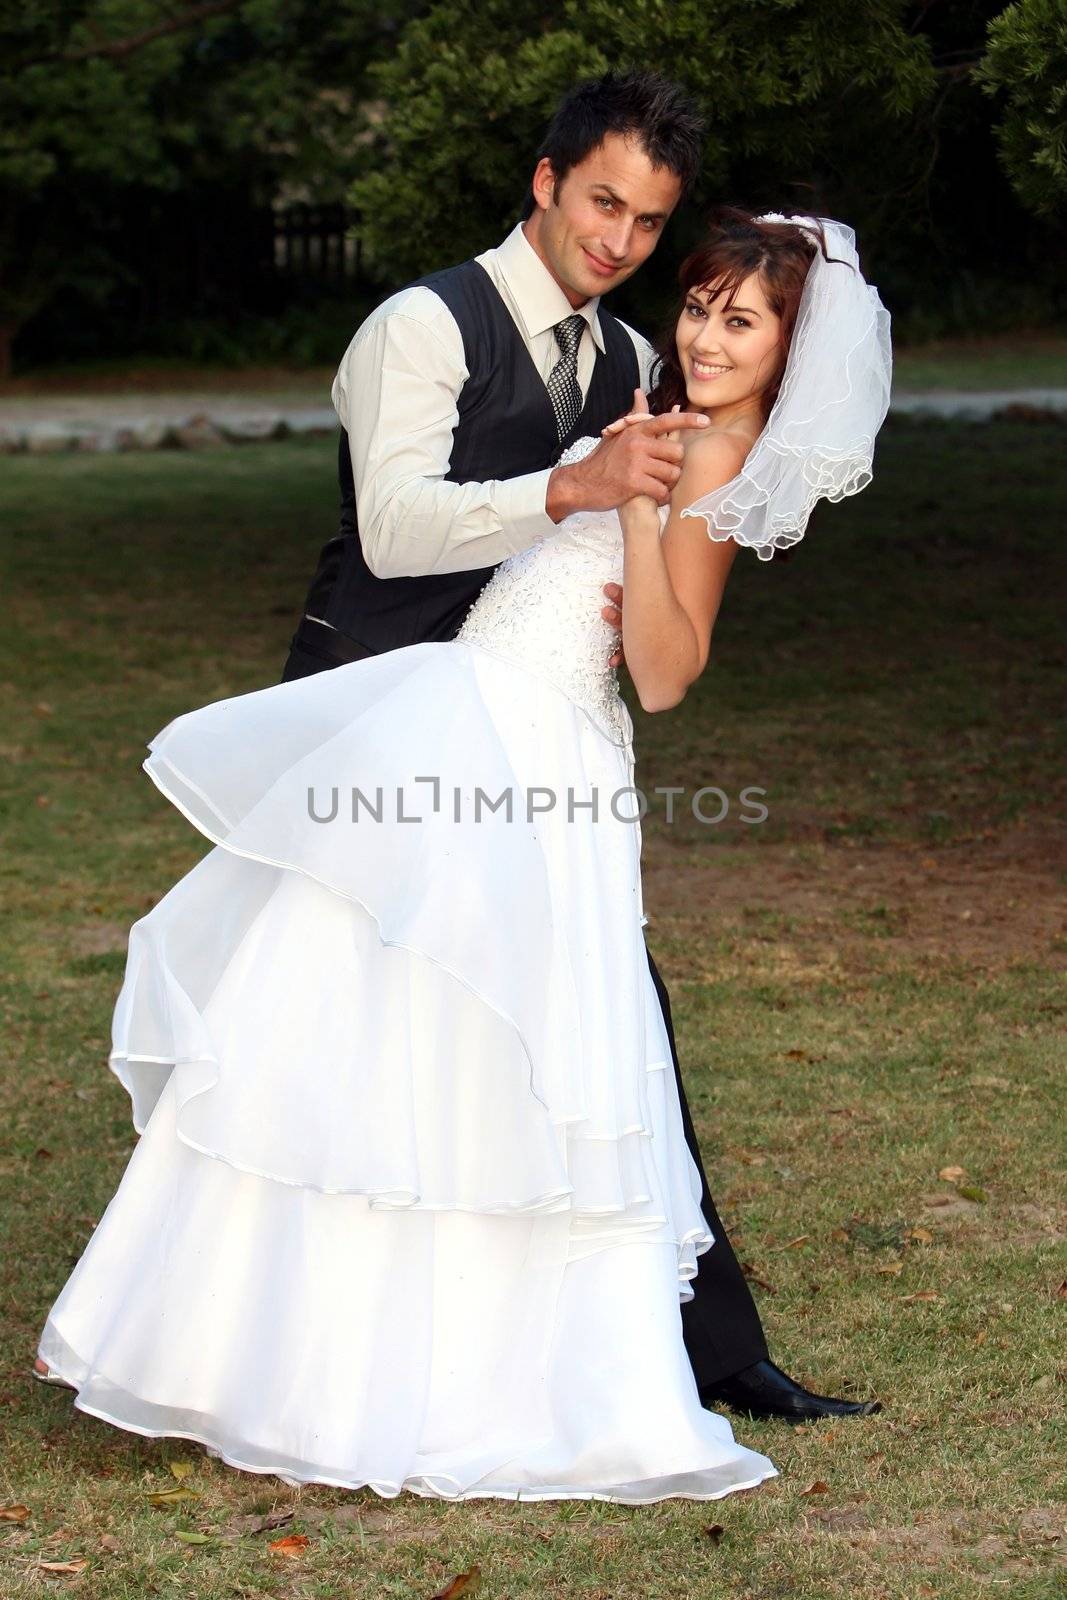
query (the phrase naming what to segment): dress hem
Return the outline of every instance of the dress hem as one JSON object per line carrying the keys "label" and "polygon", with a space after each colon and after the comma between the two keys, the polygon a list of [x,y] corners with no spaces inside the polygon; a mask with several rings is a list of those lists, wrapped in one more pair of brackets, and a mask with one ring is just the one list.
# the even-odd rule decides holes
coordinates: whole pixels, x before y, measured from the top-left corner
{"label": "dress hem", "polygon": [[[475,1484],[453,1493],[430,1487],[419,1487],[407,1479],[396,1485],[363,1480],[354,1481],[326,1474],[298,1477],[273,1467],[257,1466],[235,1458],[203,1435],[187,1430],[152,1429],[121,1420],[103,1410],[82,1401],[75,1384],[72,1405],[84,1414],[145,1438],[174,1438],[200,1444],[211,1456],[238,1470],[265,1476],[275,1476],[292,1487],[317,1484],[356,1492],[367,1488],[383,1499],[393,1499],[406,1492],[425,1498],[456,1502],[470,1499],[489,1498],[523,1503],[547,1500],[593,1500],[616,1504],[649,1505],[666,1499],[717,1500],[735,1493],[749,1491],[780,1474],[774,1468],[755,1477],[719,1490],[697,1493],[690,1490],[667,1491],[657,1490],[646,1497],[613,1492],[609,1489],[583,1489],[558,1487],[480,1488]],[[51,1365],[50,1370],[62,1377],[58,1368]]]}

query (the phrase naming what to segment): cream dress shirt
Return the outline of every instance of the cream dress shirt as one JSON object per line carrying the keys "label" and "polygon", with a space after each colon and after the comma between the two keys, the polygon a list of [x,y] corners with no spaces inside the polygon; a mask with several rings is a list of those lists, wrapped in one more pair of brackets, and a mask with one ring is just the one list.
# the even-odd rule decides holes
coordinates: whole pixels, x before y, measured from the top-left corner
{"label": "cream dress shirt", "polygon": [[[380,578],[466,571],[492,565],[534,544],[556,529],[544,507],[552,468],[508,479],[462,484],[445,481],[458,417],[457,400],[468,374],[461,335],[452,313],[431,289],[416,285],[387,298],[360,326],[342,359],[332,387],[333,406],[348,434],[353,468],[359,534],[368,568]],[[521,222],[500,246],[476,257],[499,291],[541,376],[546,381],[560,354],[552,328],[575,311],[526,238]],[[585,399],[597,351],[604,351],[596,297],[576,310],[587,322],[578,347],[578,382]],[[654,352],[644,338],[624,324],[637,352],[641,385],[647,389]]]}

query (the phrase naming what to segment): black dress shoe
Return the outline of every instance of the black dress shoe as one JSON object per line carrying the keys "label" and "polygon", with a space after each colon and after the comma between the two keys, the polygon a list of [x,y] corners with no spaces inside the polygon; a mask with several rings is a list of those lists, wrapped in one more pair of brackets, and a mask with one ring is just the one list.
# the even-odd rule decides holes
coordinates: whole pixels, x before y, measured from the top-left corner
{"label": "black dress shoe", "polygon": [[700,1389],[701,1404],[712,1410],[723,1404],[756,1418],[778,1418],[797,1423],[823,1418],[870,1415],[882,1409],[878,1400],[852,1401],[817,1395],[803,1388],[769,1360],[762,1360],[724,1380]]}

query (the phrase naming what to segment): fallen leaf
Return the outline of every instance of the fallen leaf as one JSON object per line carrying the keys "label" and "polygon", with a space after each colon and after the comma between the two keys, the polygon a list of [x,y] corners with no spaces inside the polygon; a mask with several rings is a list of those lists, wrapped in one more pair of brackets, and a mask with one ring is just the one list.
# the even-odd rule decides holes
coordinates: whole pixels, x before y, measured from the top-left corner
{"label": "fallen leaf", "polygon": [[67,1573],[72,1574],[82,1572],[89,1565],[88,1558],[77,1558],[69,1561],[61,1562],[39,1561],[37,1565],[37,1570],[58,1573]]}
{"label": "fallen leaf", "polygon": [[175,1537],[179,1540],[186,1543],[199,1545],[206,1544],[211,1542],[210,1536],[200,1532],[191,1532],[180,1530],[175,1530]]}
{"label": "fallen leaf", "polygon": [[808,1497],[825,1494],[829,1492],[829,1484],[822,1480],[816,1480],[810,1484],[808,1488],[801,1492],[801,1497]]}
{"label": "fallen leaf", "polygon": [[740,1266],[746,1280],[755,1284],[769,1293],[776,1294],[777,1290],[775,1286],[760,1276],[749,1262],[741,1261]]}
{"label": "fallen leaf", "polygon": [[909,1241],[926,1245],[933,1243],[933,1235],[928,1229],[921,1227],[913,1227],[907,1230],[905,1237]]}
{"label": "fallen leaf", "polygon": [[481,1568],[475,1564],[469,1571],[458,1575],[451,1580],[446,1589],[433,1596],[431,1600],[460,1600],[460,1596],[470,1596],[475,1594],[479,1591],[481,1584]]}
{"label": "fallen leaf", "polygon": [[902,1297],[901,1303],[920,1302],[931,1302],[939,1300],[941,1297],[937,1292],[930,1290],[926,1290],[913,1293]]}
{"label": "fallen leaf", "polygon": [[939,1179],[956,1184],[965,1174],[965,1169],[960,1166],[952,1165],[941,1169],[938,1174]]}
{"label": "fallen leaf", "polygon": [[980,1347],[986,1342],[987,1336],[987,1330],[981,1329],[975,1337],[974,1342],[975,1346]]}
{"label": "fallen leaf", "polygon": [[897,1261],[878,1267],[876,1270],[878,1274],[883,1275],[897,1276],[902,1272],[904,1263],[901,1261]]}
{"label": "fallen leaf", "polygon": [[988,1194],[983,1188],[976,1186],[967,1186],[961,1185],[957,1192],[961,1198],[977,1204],[985,1204],[988,1199]]}
{"label": "fallen leaf", "polygon": [[783,1248],[788,1249],[793,1249],[798,1247],[804,1243],[810,1238],[810,1234],[804,1234],[793,1239],[786,1244]]}
{"label": "fallen leaf", "polygon": [[1055,1297],[1060,1298],[1067,1299],[1067,1278],[1060,1283],[1060,1284],[1055,1292]]}
{"label": "fallen leaf", "polygon": [[30,1519],[29,1508],[21,1504],[15,1504],[0,1507],[0,1521],[13,1522],[24,1522]]}
{"label": "fallen leaf", "polygon": [[269,1548],[272,1553],[289,1558],[301,1558],[311,1542],[307,1536],[302,1534],[291,1534],[279,1540],[273,1541],[269,1544]]}
{"label": "fallen leaf", "polygon": [[724,1526],[720,1524],[712,1524],[704,1528],[704,1534],[712,1544],[718,1545],[723,1539],[725,1532]]}
{"label": "fallen leaf", "polygon": [[151,1492],[146,1497],[149,1503],[157,1507],[164,1507],[180,1503],[185,1500],[198,1499],[199,1496],[196,1491],[183,1487]]}
{"label": "fallen leaf", "polygon": [[178,1480],[182,1480],[189,1476],[193,1470],[192,1463],[186,1460],[178,1460],[170,1462],[170,1470],[173,1476]]}

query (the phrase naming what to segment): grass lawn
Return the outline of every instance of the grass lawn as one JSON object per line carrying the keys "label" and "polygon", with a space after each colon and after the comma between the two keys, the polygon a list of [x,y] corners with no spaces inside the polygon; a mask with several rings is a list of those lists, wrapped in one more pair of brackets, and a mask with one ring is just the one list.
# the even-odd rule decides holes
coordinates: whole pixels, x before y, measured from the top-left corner
{"label": "grass lawn", "polygon": [[894,387],[900,391],[975,390],[1009,390],[1034,387],[1067,388],[1067,338],[1060,333],[1000,335],[988,339],[936,341],[925,345],[895,349],[894,358]]}
{"label": "grass lawn", "polygon": [[485,1600],[918,1600],[1002,1595],[1039,1600],[1067,1594],[1065,1367],[1067,1195],[1063,1171],[1063,925],[1062,428],[889,424],[872,488],[842,507],[821,507],[805,544],[785,563],[738,555],[705,677],[673,714],[636,717],[639,783],[765,789],[766,823],[666,821],[654,804],[644,829],[647,935],[672,994],[682,1059],[715,1190],[752,1277],[777,1359],[816,1386],[882,1396],[884,1412],[863,1422],[800,1427],[735,1420],[737,1434],[780,1466],[773,1484],[711,1504],[518,1506],[390,1500],[235,1472],[182,1440],[146,1440],[74,1411],[68,1392],[33,1384],[28,1375],[42,1321],[118,1183],[135,1140],[127,1097],[106,1067],[111,1009],[122,977],[127,930],[208,847],[138,769],[147,740],[179,711],[277,679],[318,546],[334,524],[331,440],[193,453],[5,459],[0,477],[3,726],[3,1012],[0,1378],[5,1444],[0,1476],[0,1593],[8,1600],[64,1591],[103,1600],[186,1594],[201,1600],[427,1600],[478,1563]]}
{"label": "grass lawn", "polygon": [[[328,406],[335,365],[301,368],[259,365],[240,367],[207,366],[157,358],[140,362],[110,361],[34,370],[0,383],[0,404],[49,396],[180,393],[243,395],[265,402]],[[1052,331],[993,336],[974,340],[950,339],[894,349],[895,387],[902,391],[1013,389],[1036,387],[1067,387],[1067,335]]]}

